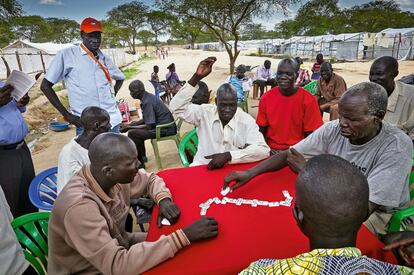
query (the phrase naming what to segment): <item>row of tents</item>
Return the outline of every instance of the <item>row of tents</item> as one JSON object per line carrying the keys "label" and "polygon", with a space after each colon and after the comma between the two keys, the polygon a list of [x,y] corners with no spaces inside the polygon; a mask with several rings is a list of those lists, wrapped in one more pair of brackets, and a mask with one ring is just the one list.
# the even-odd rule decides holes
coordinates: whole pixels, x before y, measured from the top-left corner
{"label": "row of tents", "polygon": [[[403,28],[397,29],[393,28],[389,28],[377,33],[368,33],[364,32],[356,33],[347,33],[335,35],[303,36],[295,36],[288,39],[270,39],[243,41],[238,41],[238,47],[243,50],[260,49],[263,53],[307,57],[313,57],[318,53],[340,60],[350,60],[371,59],[383,56],[392,56],[401,60],[414,59],[414,27],[412,28]],[[203,43],[197,44],[197,48],[205,50],[224,51],[224,45],[220,42],[213,42],[209,43]],[[231,46],[235,41],[228,41]]]}

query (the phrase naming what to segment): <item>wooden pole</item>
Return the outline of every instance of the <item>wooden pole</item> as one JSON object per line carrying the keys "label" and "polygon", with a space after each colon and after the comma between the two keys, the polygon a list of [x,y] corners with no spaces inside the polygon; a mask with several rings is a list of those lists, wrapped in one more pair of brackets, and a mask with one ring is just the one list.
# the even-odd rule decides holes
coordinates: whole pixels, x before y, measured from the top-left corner
{"label": "wooden pole", "polygon": [[15,52],[16,58],[18,65],[20,71],[23,71],[20,59],[18,52],[18,51]]}
{"label": "wooden pole", "polygon": [[46,72],[46,70],[44,61],[42,52],[41,51],[39,52],[42,65],[43,71],[45,74]]}
{"label": "wooden pole", "polygon": [[395,41],[396,35],[394,35],[393,45],[392,50],[392,55],[390,56],[394,57]]}
{"label": "wooden pole", "polygon": [[398,45],[397,48],[396,59],[398,60],[399,51],[401,42],[401,33],[399,33]]}

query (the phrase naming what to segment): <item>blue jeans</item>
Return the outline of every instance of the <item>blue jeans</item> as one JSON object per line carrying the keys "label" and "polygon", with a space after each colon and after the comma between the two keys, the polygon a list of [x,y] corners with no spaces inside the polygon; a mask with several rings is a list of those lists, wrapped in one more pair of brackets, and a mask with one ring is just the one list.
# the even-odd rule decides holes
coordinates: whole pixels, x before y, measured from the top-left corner
{"label": "blue jeans", "polygon": [[[120,124],[117,125],[112,128],[111,128],[110,132],[116,133],[120,133]],[[76,136],[79,136],[81,133],[82,135],[83,129],[82,127],[76,127]]]}

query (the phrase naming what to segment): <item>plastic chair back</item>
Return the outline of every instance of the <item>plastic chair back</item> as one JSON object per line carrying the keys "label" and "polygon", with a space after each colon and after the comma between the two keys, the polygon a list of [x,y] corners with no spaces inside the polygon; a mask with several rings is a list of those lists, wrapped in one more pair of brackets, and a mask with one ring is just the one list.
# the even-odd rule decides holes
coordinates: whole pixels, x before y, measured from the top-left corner
{"label": "plastic chair back", "polygon": [[182,139],[179,145],[179,156],[182,163],[184,167],[188,167],[190,164],[187,157],[186,151],[190,151],[194,156],[196,154],[198,145],[198,138],[196,129],[193,129],[185,134]]}
{"label": "plastic chair back", "polygon": [[313,80],[313,81],[304,86],[303,88],[308,91],[313,95],[315,95],[317,88],[317,80]]}
{"label": "plastic chair back", "polygon": [[29,187],[29,198],[33,205],[40,209],[44,210],[51,211],[55,200],[57,196],[57,167],[52,167],[42,172],[35,177],[32,181]]}
{"label": "plastic chair back", "polygon": [[22,248],[26,259],[36,270],[41,275],[46,274],[47,268],[48,242],[48,224],[50,212],[35,212],[37,213],[32,213],[21,216],[13,220],[11,224],[13,229]]}

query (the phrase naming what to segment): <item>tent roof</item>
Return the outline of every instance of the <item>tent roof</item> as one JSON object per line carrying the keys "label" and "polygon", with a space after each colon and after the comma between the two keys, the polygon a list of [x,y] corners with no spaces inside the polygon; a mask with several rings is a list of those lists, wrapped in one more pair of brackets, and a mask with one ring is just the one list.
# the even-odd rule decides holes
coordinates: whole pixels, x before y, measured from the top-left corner
{"label": "tent roof", "polygon": [[377,33],[376,36],[376,37],[380,37],[384,35],[384,34],[388,34],[389,36],[393,36],[396,34],[402,33],[400,34],[403,35],[410,34],[414,32],[414,27],[411,28],[388,28]]}
{"label": "tent roof", "polygon": [[58,51],[63,49],[75,45],[69,43],[63,44],[49,43],[51,42],[43,43],[35,43],[27,41],[19,40],[3,48],[3,50],[7,49],[12,48],[17,45],[21,44],[37,49],[49,54],[56,54]]}

